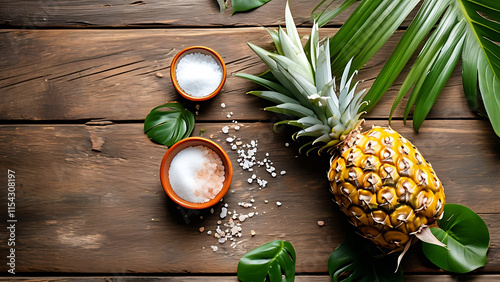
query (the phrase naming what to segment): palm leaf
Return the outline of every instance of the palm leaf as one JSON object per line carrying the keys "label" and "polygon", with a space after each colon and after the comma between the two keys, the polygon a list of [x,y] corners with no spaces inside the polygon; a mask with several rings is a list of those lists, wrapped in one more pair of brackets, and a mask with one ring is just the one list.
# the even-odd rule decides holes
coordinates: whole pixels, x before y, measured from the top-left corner
{"label": "palm leaf", "polygon": [[[494,0],[425,0],[421,1],[363,0],[339,31],[330,40],[330,48],[332,59],[332,73],[336,74],[344,68],[350,55],[355,55],[352,65],[353,71],[361,68],[387,40],[418,3],[422,2],[421,7],[383,68],[364,99],[370,103],[359,111],[370,111],[394,82],[413,55],[423,46],[417,59],[405,80],[391,110],[391,117],[397,105],[407,93],[413,87],[405,112],[405,120],[414,104],[414,129],[418,129],[446,83],[459,58],[463,59],[463,86],[467,101],[475,112],[479,109],[479,100],[483,99],[486,112],[496,133],[500,136],[500,103],[499,99],[500,69],[500,1]],[[324,16],[327,12],[313,13],[316,20]],[[324,0],[319,4],[328,7],[334,0],[330,0],[328,5]],[[351,5],[353,1],[345,0],[341,5]],[[456,33],[452,38],[447,38],[454,28]],[[481,93],[481,98],[478,94],[478,86]]]}
{"label": "palm leaf", "polygon": [[[360,0],[349,0],[344,2],[339,6],[332,10],[328,11],[327,11],[329,7],[333,4],[334,0],[329,3],[325,5],[326,0],[322,0],[312,11],[311,13],[311,17],[315,19],[320,27],[324,25],[353,4]],[[316,12],[317,10],[321,10],[321,12],[317,13]]]}

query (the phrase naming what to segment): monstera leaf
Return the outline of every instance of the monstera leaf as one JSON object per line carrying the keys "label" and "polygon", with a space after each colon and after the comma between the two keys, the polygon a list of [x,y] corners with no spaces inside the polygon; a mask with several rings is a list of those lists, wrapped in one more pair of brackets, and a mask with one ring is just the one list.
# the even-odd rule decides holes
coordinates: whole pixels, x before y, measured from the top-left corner
{"label": "monstera leaf", "polygon": [[[379,49],[387,41],[413,9],[421,2],[421,7],[388,60],[374,82],[364,99],[370,103],[360,111],[369,111],[380,99],[393,83],[414,54],[419,53],[403,83],[393,105],[391,116],[400,101],[411,90],[404,114],[405,121],[414,105],[413,128],[418,131],[460,58],[462,58],[462,76],[464,92],[468,103],[473,110],[478,112],[481,107],[480,100],[484,101],[484,107],[496,134],[500,136],[500,47],[498,43],[500,36],[500,0],[363,0],[345,23],[330,41],[333,74],[339,74],[344,68],[350,58],[355,57],[352,66],[352,70],[359,70]],[[334,0],[320,2],[323,12],[314,11],[312,16],[323,24],[356,1],[350,0],[343,0],[339,8],[330,11],[326,10]],[[477,90],[479,86],[480,96]]]}
{"label": "monstera leaf", "polygon": [[362,238],[351,236],[336,249],[330,256],[328,262],[328,267],[331,278],[334,282],[347,281],[383,281],[392,282],[403,281],[403,273],[400,268],[395,272],[397,265],[397,256],[391,255],[378,257],[373,245]]}
{"label": "monstera leaf", "polygon": [[144,124],[144,131],[151,140],[157,143],[169,146],[189,136],[193,131],[195,122],[193,113],[186,109],[182,104],[175,102],[170,102],[153,108],[146,118]]}
{"label": "monstera leaf", "polygon": [[293,282],[295,277],[295,267],[296,255],[293,246],[287,241],[276,240],[265,244],[250,251],[241,258],[237,267],[237,275],[239,280],[243,282],[256,281],[266,281],[273,282],[280,281]]}
{"label": "monstera leaf", "polygon": [[444,215],[442,219],[438,221],[439,228],[434,227],[430,230],[442,243],[446,244],[447,248],[441,247],[423,242],[423,251],[429,260],[439,267],[445,270],[458,273],[464,273],[472,271],[485,265],[487,260],[487,253],[490,241],[489,232],[486,224],[476,213],[464,206],[457,204],[446,204],[444,208]]}

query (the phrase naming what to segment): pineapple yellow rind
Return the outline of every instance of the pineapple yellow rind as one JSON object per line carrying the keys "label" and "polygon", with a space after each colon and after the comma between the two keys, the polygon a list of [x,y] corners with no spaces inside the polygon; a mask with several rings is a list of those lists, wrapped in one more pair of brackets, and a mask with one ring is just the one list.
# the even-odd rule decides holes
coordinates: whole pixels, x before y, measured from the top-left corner
{"label": "pineapple yellow rind", "polygon": [[356,132],[348,137],[340,146],[339,154],[332,158],[328,177],[333,195],[337,204],[364,236],[379,246],[389,250],[400,251],[409,241],[411,236],[421,228],[432,224],[442,216],[445,199],[444,189],[432,167],[422,156],[416,147],[409,141],[390,128],[374,127],[370,130],[363,133]]}

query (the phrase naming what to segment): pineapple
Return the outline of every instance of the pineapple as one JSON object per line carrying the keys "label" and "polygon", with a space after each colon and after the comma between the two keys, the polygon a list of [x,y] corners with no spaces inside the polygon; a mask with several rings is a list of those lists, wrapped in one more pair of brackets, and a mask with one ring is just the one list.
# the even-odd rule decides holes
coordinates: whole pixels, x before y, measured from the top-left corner
{"label": "pineapple", "polygon": [[409,141],[390,128],[375,127],[361,134],[362,121],[360,109],[363,104],[362,98],[364,91],[355,93],[357,82],[351,87],[356,70],[349,77],[351,61],[348,63],[340,80],[339,90],[336,92],[336,79],[332,78],[328,39],[321,45],[318,34],[318,26],[314,23],[308,42],[308,52],[304,50],[287,3],[285,11],[286,32],[281,27],[276,31],[268,31],[273,39],[277,52],[269,52],[248,42],[250,47],[268,66],[272,75],[270,79],[246,74],[236,74],[266,87],[267,91],[251,91],[247,93],[272,101],[278,105],[265,108],[266,110],[299,118],[277,122],[274,126],[286,124],[301,128],[293,135],[294,139],[306,136],[312,139],[300,148],[308,153],[317,149],[319,153],[329,152],[333,155],[328,173],[328,178],[335,201],[362,235],[387,251],[399,251],[410,245],[412,236],[416,234],[420,239],[419,233],[442,216],[445,199],[443,187],[431,166]]}

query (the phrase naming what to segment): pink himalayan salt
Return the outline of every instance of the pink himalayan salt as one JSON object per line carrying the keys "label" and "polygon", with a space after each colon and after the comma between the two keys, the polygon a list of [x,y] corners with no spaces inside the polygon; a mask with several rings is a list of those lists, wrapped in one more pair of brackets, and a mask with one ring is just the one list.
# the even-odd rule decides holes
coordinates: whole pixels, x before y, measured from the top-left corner
{"label": "pink himalayan salt", "polygon": [[169,170],[169,180],[172,188],[177,195],[187,201],[195,203],[201,203],[206,202],[214,198],[221,191],[225,177],[224,166],[220,157],[214,151],[207,147],[202,145],[185,148],[176,154],[171,163]]}

